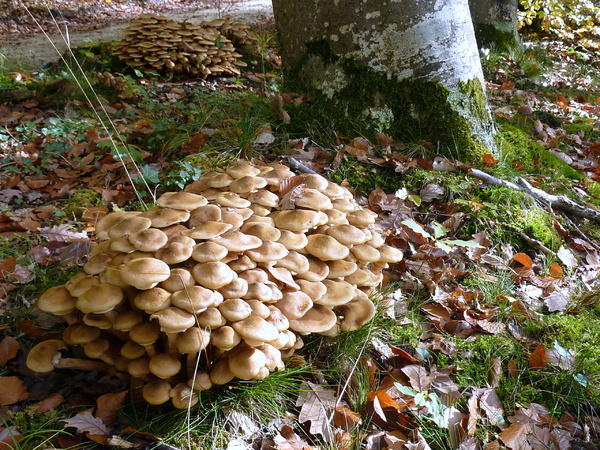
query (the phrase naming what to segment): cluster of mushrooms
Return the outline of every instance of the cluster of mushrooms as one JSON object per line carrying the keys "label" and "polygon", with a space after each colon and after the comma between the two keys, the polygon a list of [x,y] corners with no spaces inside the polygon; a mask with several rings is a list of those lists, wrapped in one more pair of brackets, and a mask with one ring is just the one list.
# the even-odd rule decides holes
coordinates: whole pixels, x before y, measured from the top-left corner
{"label": "cluster of mushrooms", "polygon": [[146,73],[155,72],[166,74],[181,74],[189,76],[206,78],[211,75],[240,75],[240,67],[247,66],[241,59],[242,55],[236,52],[234,45],[243,45],[251,41],[254,35],[243,22],[225,18],[199,24],[180,23],[174,20],[150,14],[144,14],[132,21],[129,27],[124,30],[125,36],[117,45],[116,50],[119,57],[129,66]]}
{"label": "cluster of mushrooms", "polygon": [[[402,259],[402,252],[385,244],[380,230],[375,227],[375,214],[358,206],[348,190],[316,174],[295,175],[286,165],[274,164],[258,166],[240,162],[221,173],[209,172],[182,191],[163,194],[157,201],[157,206],[145,212],[112,212],[97,222],[96,233],[101,242],[95,247],[84,267],[63,286],[51,288],[38,299],[38,309],[63,317],[68,323],[61,340],[43,341],[31,350],[26,361],[31,370],[42,373],[65,367],[105,370],[143,379],[143,398],[152,405],[170,401],[180,409],[197,403],[197,391],[236,379],[256,381],[285,366],[282,361],[303,345],[301,336],[313,333],[328,335],[355,330],[373,318],[376,309],[368,294],[383,281],[382,269]],[[79,345],[90,360],[62,358],[60,350]]]}

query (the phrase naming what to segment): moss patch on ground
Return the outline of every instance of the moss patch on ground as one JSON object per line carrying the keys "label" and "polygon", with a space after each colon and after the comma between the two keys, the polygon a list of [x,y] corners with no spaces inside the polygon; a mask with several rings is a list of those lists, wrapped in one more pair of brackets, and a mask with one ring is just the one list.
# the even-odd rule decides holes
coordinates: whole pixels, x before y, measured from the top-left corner
{"label": "moss patch on ground", "polygon": [[524,131],[516,125],[505,120],[499,120],[500,133],[498,135],[498,147],[500,150],[502,169],[515,170],[524,170],[529,173],[546,175],[552,177],[552,181],[579,180],[583,178],[581,174],[559,158],[540,145],[533,141],[531,137]]}

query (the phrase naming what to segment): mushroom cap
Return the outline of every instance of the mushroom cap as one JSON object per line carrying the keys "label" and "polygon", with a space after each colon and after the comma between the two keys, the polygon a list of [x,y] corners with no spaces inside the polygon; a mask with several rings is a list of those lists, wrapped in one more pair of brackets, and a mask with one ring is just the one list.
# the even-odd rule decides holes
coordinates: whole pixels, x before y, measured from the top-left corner
{"label": "mushroom cap", "polygon": [[[106,314],[87,313],[83,315],[83,323],[92,327],[100,329],[105,330],[112,328],[112,322]],[[65,340],[64,333],[63,335],[63,340]],[[69,337],[69,343],[72,344]]]}
{"label": "mushroom cap", "polygon": [[284,291],[282,299],[275,303],[275,305],[289,320],[301,318],[313,305],[313,301],[309,295],[301,291]]}
{"label": "mushroom cap", "polygon": [[246,234],[255,236],[264,241],[276,241],[281,237],[281,232],[271,224],[262,222],[249,222],[247,220],[241,228],[240,231]]}
{"label": "mushroom cap", "polygon": [[328,218],[327,222],[329,225],[348,224],[350,223],[346,217],[346,213],[337,209],[330,209],[324,211]]}
{"label": "mushroom cap", "polygon": [[380,252],[375,248],[367,244],[361,244],[357,245],[354,245],[350,250],[356,259],[364,264],[365,263],[375,262],[379,260],[380,256]]}
{"label": "mushroom cap", "polygon": [[375,223],[376,218],[376,214],[368,210],[356,210],[348,213],[347,216],[349,223],[356,226],[365,226],[370,225]]}
{"label": "mushroom cap", "polygon": [[219,293],[226,299],[235,299],[240,298],[246,295],[248,291],[248,282],[244,279],[238,276],[228,284],[218,289]]}
{"label": "mushroom cap", "polygon": [[176,342],[177,350],[182,354],[196,353],[205,349],[211,340],[211,331],[197,327],[193,327],[188,329],[184,332],[177,335]]}
{"label": "mushroom cap", "polygon": [[231,322],[242,320],[250,316],[252,312],[252,308],[244,300],[238,299],[227,299],[217,307],[225,319]]}
{"label": "mushroom cap", "polygon": [[206,198],[200,195],[188,192],[167,192],[157,199],[157,204],[162,207],[190,211],[207,204],[208,202]]}
{"label": "mushroom cap", "polygon": [[200,243],[194,246],[191,257],[196,261],[201,263],[208,262],[213,262],[220,261],[227,256],[228,249],[224,247],[216,242],[209,241]]}
{"label": "mushroom cap", "polygon": [[355,295],[356,290],[354,286],[345,281],[336,281],[327,279],[322,281],[326,288],[326,292],[322,296],[315,300],[315,303],[326,306],[335,306],[344,304],[350,301]]}
{"label": "mushroom cap", "polygon": [[330,329],[336,325],[337,317],[333,311],[325,306],[316,304],[303,315],[303,316],[297,319],[290,320],[290,329],[301,334],[316,333],[321,333]]}
{"label": "mushroom cap", "polygon": [[133,360],[141,357],[146,355],[146,351],[143,346],[135,342],[131,341],[127,341],[120,349],[120,354],[128,359]]}
{"label": "mushroom cap", "polygon": [[281,259],[285,257],[289,252],[284,245],[279,243],[267,240],[262,242],[262,245],[256,248],[247,250],[245,252],[251,259],[257,262],[273,262]]}
{"label": "mushroom cap", "polygon": [[74,311],[77,299],[73,296],[71,294],[63,284],[49,289],[38,299],[36,304],[39,309],[46,312],[61,316],[66,315]]}
{"label": "mushroom cap", "polygon": [[237,275],[227,264],[220,262],[209,262],[205,263],[200,263],[195,265],[192,270],[193,277],[199,284],[209,289],[218,289],[230,283]]}
{"label": "mushroom cap", "polygon": [[139,344],[143,346],[150,345],[157,341],[161,337],[160,330],[160,325],[154,321],[150,321],[146,320],[146,321],[136,325],[131,329],[129,331],[129,336],[132,341]]}
{"label": "mushroom cap", "polygon": [[242,252],[260,247],[263,243],[261,239],[255,236],[245,234],[239,231],[233,231],[225,234],[218,238],[211,241],[224,247],[231,252]]}
{"label": "mushroom cap", "polygon": [[253,315],[267,319],[270,315],[270,310],[268,306],[260,300],[254,299],[249,299],[244,301],[251,307],[252,311],[252,315]]}
{"label": "mushroom cap", "polygon": [[155,287],[139,292],[134,298],[134,302],[135,306],[149,314],[162,310],[171,305],[171,292],[159,287]]}
{"label": "mushroom cap", "polygon": [[131,234],[129,238],[130,243],[138,250],[145,252],[153,252],[158,250],[166,244],[168,240],[168,236],[162,231],[156,228],[150,228]]}
{"label": "mushroom cap", "polygon": [[[175,236],[176,240],[171,239],[167,244],[167,245],[160,249],[156,253],[156,259],[160,260],[168,265],[175,265],[186,261],[191,257],[195,243],[194,240],[186,236]],[[191,241],[183,241],[184,237]]]}
{"label": "mushroom cap", "polygon": [[159,405],[165,403],[171,399],[170,394],[171,386],[168,381],[162,380],[155,380],[143,386],[142,393],[143,397],[146,402],[152,405]]}
{"label": "mushroom cap", "polygon": [[197,315],[196,319],[200,327],[205,327],[214,330],[226,324],[226,319],[222,315],[217,307],[211,306],[201,313]]}
{"label": "mushroom cap", "polygon": [[159,287],[160,287],[170,292],[173,292],[185,289],[195,285],[195,281],[190,271],[184,268],[177,267],[171,269],[170,277],[167,279],[159,283]]}
{"label": "mushroom cap", "polygon": [[113,323],[113,329],[121,331],[128,331],[136,325],[144,321],[145,315],[143,312],[135,310],[125,310],[127,311],[120,312],[116,318]]}
{"label": "mushroom cap", "polygon": [[304,279],[310,281],[322,281],[328,276],[329,272],[329,268],[327,264],[323,261],[314,257],[308,257],[309,265],[309,270],[305,272],[297,274],[297,278]]}
{"label": "mushroom cap", "polygon": [[234,193],[241,194],[246,194],[264,187],[267,185],[267,181],[261,177],[247,175],[242,177],[235,179],[229,186],[230,191]]}
{"label": "mushroom cap", "polygon": [[67,344],[60,340],[47,340],[39,343],[30,350],[27,356],[26,363],[27,367],[31,370],[38,373],[46,373],[51,372],[54,368],[54,359],[59,350],[67,348]]}
{"label": "mushroom cap", "polygon": [[155,207],[143,213],[142,216],[151,220],[152,227],[157,228],[165,228],[179,223],[186,222],[190,217],[190,212],[171,208]]}
{"label": "mushroom cap", "polygon": [[222,192],[215,197],[215,202],[221,205],[226,207],[243,208],[248,208],[251,204],[250,200],[245,199],[237,194],[232,192]]}
{"label": "mushroom cap", "polygon": [[224,357],[214,362],[210,369],[210,381],[214,384],[220,385],[225,384],[232,380],[236,376],[230,371],[227,357]]}
{"label": "mushroom cap", "polygon": [[281,267],[287,269],[294,274],[307,272],[311,268],[308,259],[303,255],[295,251],[290,251],[287,255],[275,262],[275,267]]}
{"label": "mushroom cap", "polygon": [[238,163],[227,168],[225,173],[234,179],[241,178],[245,176],[256,176],[260,174],[260,169],[250,164],[246,163]]}
{"label": "mushroom cap", "polygon": [[266,268],[267,270],[273,278],[287,287],[299,291],[300,287],[294,279],[291,271],[285,268],[281,267],[275,267],[267,264]]}
{"label": "mushroom cap", "polygon": [[[100,276],[86,275],[85,277],[81,278],[69,288],[69,292],[73,297],[77,297],[87,290],[88,288],[101,282],[103,282],[100,277],[101,275],[108,276],[112,275],[113,266],[108,265],[105,270]],[[37,306],[43,311],[50,312],[40,307],[39,303],[39,299]],[[111,272],[110,274],[107,274],[107,270]],[[85,275],[85,272],[81,272],[81,273]],[[63,314],[53,313],[59,315]],[[108,283],[111,284],[116,284],[114,283]]]}
{"label": "mushroom cap", "polygon": [[245,319],[235,322],[231,325],[234,329],[244,340],[256,342],[258,341],[263,342],[268,342],[277,339],[279,332],[276,327],[260,317],[251,315]]}
{"label": "mushroom cap", "polygon": [[352,245],[363,244],[370,238],[362,230],[352,225],[348,224],[339,224],[331,226],[327,229],[326,234],[333,237],[342,244],[347,245]]}
{"label": "mushroom cap", "polygon": [[118,212],[112,212],[108,214],[102,218],[95,224],[95,228],[96,236],[101,240],[105,240],[109,238],[108,232],[112,227],[125,218],[137,216],[141,215],[141,212],[133,211],[120,211]]}
{"label": "mushroom cap", "polygon": [[121,288],[110,284],[101,283],[92,286],[77,298],[76,304],[76,308],[85,313],[91,313],[102,314],[112,310],[122,302],[124,298],[124,293]]}
{"label": "mushroom cap", "polygon": [[99,338],[84,344],[84,351],[85,355],[89,358],[95,359],[99,359],[107,353],[111,346],[109,339]]}
{"label": "mushroom cap", "polygon": [[278,206],[279,202],[279,197],[274,193],[270,191],[266,190],[260,190],[252,193],[248,196],[248,200],[252,202],[253,204],[257,204],[269,208],[274,208]]}
{"label": "mushroom cap", "polygon": [[123,236],[128,236],[135,233],[142,231],[149,228],[152,224],[151,220],[145,217],[139,216],[136,215],[124,218],[112,226],[108,231],[108,237],[113,240]]}
{"label": "mushroom cap", "polygon": [[219,222],[222,217],[222,213],[221,209],[218,205],[210,204],[206,205],[195,209],[190,212],[189,223],[190,229],[202,223],[212,221]]}
{"label": "mushroom cap", "polygon": [[196,405],[198,401],[198,396],[187,384],[182,382],[183,383],[179,383],[168,392],[170,396],[174,407],[178,409],[187,409],[192,407]]}
{"label": "mushroom cap", "polygon": [[181,361],[173,355],[169,353],[162,353],[156,355],[150,359],[149,368],[151,373],[159,378],[164,379],[172,377],[176,375],[181,369]]}
{"label": "mushroom cap", "polygon": [[159,323],[162,332],[171,333],[177,333],[182,332],[195,325],[195,320],[194,315],[182,309],[172,306],[170,306],[149,316],[151,320],[157,319]]}
{"label": "mushroom cap", "polygon": [[378,248],[380,255],[379,261],[387,263],[394,263],[399,262],[403,259],[403,255],[402,251],[394,247],[388,245],[384,245]]}
{"label": "mushroom cap", "polygon": [[327,263],[329,270],[328,278],[334,278],[345,277],[350,275],[354,273],[358,269],[358,265],[354,262],[346,260],[337,260],[335,261],[331,261]]}
{"label": "mushroom cap", "polygon": [[212,331],[211,336],[211,344],[219,349],[224,351],[228,351],[232,349],[240,343],[242,338],[231,326],[225,325]]}
{"label": "mushroom cap", "polygon": [[335,311],[342,316],[340,323],[340,331],[352,331],[356,330],[371,320],[376,315],[376,309],[372,301],[366,296],[357,296],[348,303],[335,307]]}
{"label": "mushroom cap", "polygon": [[200,313],[213,304],[215,300],[215,292],[209,289],[196,285],[194,285],[186,289],[174,292],[171,297],[171,302],[174,306],[192,313]]}
{"label": "mushroom cap", "polygon": [[221,235],[232,228],[232,224],[214,221],[207,221],[199,224],[185,232],[183,234],[197,240],[202,240],[215,238]]}
{"label": "mushroom cap", "polygon": [[276,242],[283,244],[288,250],[293,251],[299,251],[304,249],[308,243],[308,239],[304,233],[299,232],[295,232],[287,230],[280,230],[280,237]]}
{"label": "mushroom cap", "polygon": [[137,258],[128,262],[123,268],[121,274],[122,280],[130,285],[135,287],[140,290],[149,289],[155,286],[160,282],[169,278],[170,274],[170,268],[168,264],[156,258]]}
{"label": "mushroom cap", "polygon": [[298,209],[298,207],[305,208],[318,211],[323,211],[328,210],[333,208],[333,204],[329,197],[315,189],[305,188],[302,192],[300,196],[295,200],[295,205]]}
{"label": "mushroom cap", "polygon": [[318,191],[324,191],[330,184],[328,180],[324,177],[318,174],[303,174],[302,177],[303,184],[310,189],[314,189]]}
{"label": "mushroom cap", "polygon": [[127,372],[134,377],[142,377],[150,373],[149,366],[149,358],[146,356],[142,356],[135,359],[131,360],[127,366]]}
{"label": "mushroom cap", "polygon": [[308,236],[308,243],[305,248],[306,252],[316,257],[322,261],[326,261],[341,260],[345,258],[349,255],[350,251],[348,247],[342,244],[332,237],[324,234],[315,234]]}
{"label": "mushroom cap", "polygon": [[324,295],[327,291],[327,287],[320,281],[298,280],[298,285],[300,286],[300,290],[306,294],[314,301]]}
{"label": "mushroom cap", "polygon": [[265,354],[261,351],[255,348],[245,346],[240,349],[233,350],[230,354],[228,360],[229,369],[234,376],[243,380],[250,380],[254,378],[258,375],[261,368],[264,367],[267,361]]}
{"label": "mushroom cap", "polygon": [[282,230],[287,230],[297,232],[303,232],[312,228],[318,225],[321,218],[320,214],[318,212],[310,210],[303,210],[300,209],[296,210],[287,210],[278,212],[274,219],[276,227]]}

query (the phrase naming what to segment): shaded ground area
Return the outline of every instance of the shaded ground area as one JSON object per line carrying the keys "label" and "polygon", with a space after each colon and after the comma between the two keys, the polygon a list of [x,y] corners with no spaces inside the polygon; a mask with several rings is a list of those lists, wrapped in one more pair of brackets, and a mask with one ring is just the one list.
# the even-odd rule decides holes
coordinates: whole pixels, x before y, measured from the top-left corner
{"label": "shaded ground area", "polygon": [[49,9],[42,4],[30,6],[31,15],[21,8],[10,8],[0,3],[0,35],[2,39],[0,53],[5,53],[20,66],[35,69],[46,63],[56,61],[69,46],[73,48],[90,43],[109,41],[120,38],[120,33],[127,25],[130,20],[142,13],[153,13],[167,16],[176,20],[196,23],[225,15],[240,18],[259,27],[272,21],[271,1],[267,0],[189,1],[143,2],[127,0],[108,2],[86,2],[52,1]]}

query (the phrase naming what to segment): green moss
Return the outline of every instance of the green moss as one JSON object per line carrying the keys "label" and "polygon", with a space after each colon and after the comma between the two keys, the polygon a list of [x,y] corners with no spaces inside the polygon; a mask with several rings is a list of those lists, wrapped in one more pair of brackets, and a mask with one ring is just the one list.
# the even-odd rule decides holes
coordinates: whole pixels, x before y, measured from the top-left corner
{"label": "green moss", "polygon": [[352,160],[344,160],[337,169],[328,173],[328,178],[333,181],[339,184],[343,183],[360,192],[369,193],[378,187],[389,193],[394,192],[405,185],[405,180],[400,176],[391,168],[382,167],[371,164],[367,164]]}
{"label": "green moss", "polygon": [[562,241],[553,226],[554,216],[545,210],[537,206],[531,197],[519,191],[509,188],[494,186],[489,186],[476,192],[478,194],[472,198],[477,207],[466,204],[465,208],[470,212],[472,220],[470,225],[465,228],[465,233],[475,233],[484,229],[488,232],[493,242],[509,243],[518,248],[528,247],[530,245],[519,236],[521,232],[532,238],[539,240],[546,246],[557,251]]}
{"label": "green moss", "polygon": [[102,200],[102,196],[94,190],[90,189],[82,189],[74,192],[72,196],[67,201],[64,207],[64,212],[70,216],[80,217],[88,208],[98,206]]}
{"label": "green moss", "polygon": [[600,130],[594,128],[593,124],[587,123],[575,123],[571,124],[565,124],[563,128],[567,134],[579,134],[581,131],[586,139],[595,141],[600,140]]}
{"label": "green moss", "polygon": [[554,181],[567,180],[579,180],[583,178],[581,174],[548,150],[535,142],[532,139],[527,133],[510,122],[502,120],[498,122],[500,128],[500,132],[497,136],[501,164],[510,169],[515,168],[524,169],[529,173],[537,173],[551,176]]}
{"label": "green moss", "polygon": [[349,60],[340,62],[324,40],[309,44],[309,51],[298,67],[288,71],[287,85],[293,90],[310,90],[310,82],[316,77],[322,77],[314,83],[321,87],[314,100],[290,107],[288,111],[293,119],[287,131],[300,133],[308,128],[315,128],[324,119],[332,123],[332,129],[346,136],[362,135],[371,137],[378,132],[384,132],[406,142],[430,141],[438,152],[470,162],[479,163],[483,154],[493,152],[494,142],[485,142],[493,126],[487,107],[486,97],[478,78],[461,84],[453,91],[435,82],[406,79],[400,81]]}

